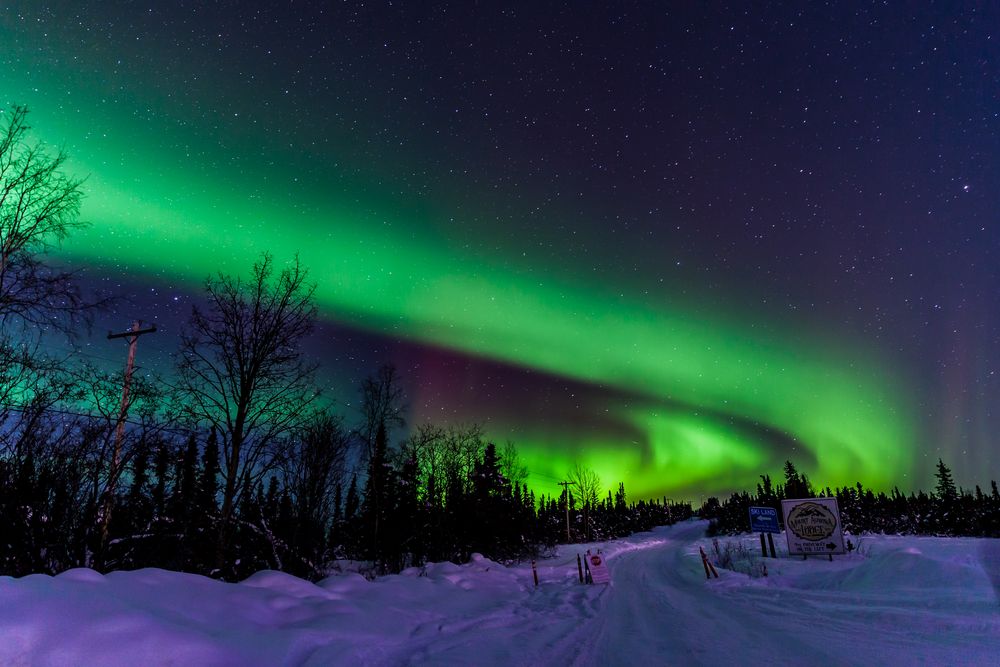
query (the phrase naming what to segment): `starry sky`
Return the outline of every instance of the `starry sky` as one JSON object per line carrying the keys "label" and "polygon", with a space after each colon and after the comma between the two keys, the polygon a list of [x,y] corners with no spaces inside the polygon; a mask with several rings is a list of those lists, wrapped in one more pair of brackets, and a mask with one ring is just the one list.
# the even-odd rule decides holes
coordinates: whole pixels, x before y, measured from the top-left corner
{"label": "starry sky", "polygon": [[[1000,359],[1000,11],[989,3],[837,4],[626,2],[601,3],[151,2],[8,2],[0,12],[0,103],[28,105],[36,138],[69,151],[73,173],[87,177],[82,217],[92,225],[58,250],[58,261],[84,270],[84,286],[123,295],[125,306],[98,319],[98,329],[124,330],[134,318],[157,322],[161,334],[141,340],[139,358],[146,369],[168,368],[177,332],[208,273],[246,271],[262,250],[285,262],[298,252],[315,281],[322,320],[308,350],[322,361],[324,389],[349,418],[357,403],[357,382],[385,362],[395,363],[406,383],[408,423],[482,424],[492,439],[516,443],[537,490],[549,493],[575,462],[593,467],[609,487],[623,480],[632,497],[694,498],[753,485],[789,457],[817,483],[928,488],[939,456],[967,486],[1000,476],[998,391]],[[97,363],[120,364],[124,351],[97,335],[83,349]]]}

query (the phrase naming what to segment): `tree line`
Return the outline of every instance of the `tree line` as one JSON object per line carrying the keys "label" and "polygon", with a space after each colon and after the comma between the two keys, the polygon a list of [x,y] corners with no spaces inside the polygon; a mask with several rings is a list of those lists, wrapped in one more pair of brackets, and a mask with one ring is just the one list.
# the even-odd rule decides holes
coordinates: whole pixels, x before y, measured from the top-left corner
{"label": "tree line", "polygon": [[359,414],[337,415],[317,387],[318,365],[304,354],[301,343],[312,333],[317,312],[307,269],[295,258],[280,265],[264,253],[245,277],[219,273],[205,279],[203,303],[193,308],[181,336],[174,369],[163,378],[104,372],[73,354],[55,358],[42,342],[72,333],[114,300],[90,298],[79,290],[75,274],[46,264],[46,255],[80,226],[81,182],[64,174],[65,156],[30,140],[26,109],[14,107],[0,130],[0,531],[0,574],[19,575],[85,566],[103,570],[157,566],[237,580],[265,567],[314,578],[322,576],[336,560],[363,560],[372,574],[392,572],[434,560],[466,560],[474,551],[501,560],[531,556],[562,540],[599,539],[627,534],[691,515],[690,506],[659,501],[628,502],[623,485],[603,499],[598,476],[582,465],[569,472],[575,483],[558,496],[534,497],[514,444],[495,445],[474,425],[462,427],[425,424],[403,432],[404,396],[396,369],[387,365],[362,382]]}
{"label": "tree line", "polygon": [[[153,566],[198,573],[238,581],[261,569],[277,569],[315,580],[326,575],[337,560],[357,560],[369,575],[389,573],[435,561],[466,562],[475,551],[502,562],[538,556],[559,542],[614,538],[691,517],[691,505],[657,500],[630,502],[623,486],[592,503],[573,493],[537,497],[525,482],[512,444],[499,447],[483,438],[479,428],[423,426],[395,447],[389,447],[386,430],[377,428],[372,454],[363,470],[351,470],[346,461],[352,436],[340,419],[315,413],[290,440],[280,463],[241,493],[228,520],[223,515],[224,472],[218,431],[138,435],[128,444],[128,460],[114,499],[106,543],[101,545],[98,514],[109,463],[101,458],[100,430],[90,418],[74,417],[70,432],[52,430],[66,415],[43,416],[35,436],[11,441],[12,432],[4,431],[5,454],[0,461],[0,530],[5,537],[0,553],[0,572],[14,576],[86,566],[105,571]],[[226,541],[220,557],[220,536],[225,531]]]}
{"label": "tree line", "polygon": [[836,498],[844,530],[855,534],[866,532],[894,534],[1000,537],[1000,493],[995,480],[991,482],[989,492],[984,492],[978,484],[972,489],[957,488],[949,467],[939,458],[935,471],[936,486],[930,493],[921,490],[905,495],[897,488],[876,492],[858,482],[853,486],[816,489],[806,475],[799,472],[791,461],[786,461],[783,470],[784,482],[776,482],[767,474],[761,475],[755,491],[734,493],[722,503],[717,497],[708,498],[699,511],[700,516],[711,520],[709,534],[735,534],[749,531],[749,507],[754,506],[774,507],[781,522],[781,500],[815,497],[819,495]]}

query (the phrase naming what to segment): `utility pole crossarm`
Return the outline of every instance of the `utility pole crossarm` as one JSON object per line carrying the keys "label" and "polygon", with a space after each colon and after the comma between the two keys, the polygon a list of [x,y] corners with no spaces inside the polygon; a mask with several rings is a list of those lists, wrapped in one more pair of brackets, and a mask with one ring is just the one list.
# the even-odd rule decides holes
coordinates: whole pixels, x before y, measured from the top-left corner
{"label": "utility pole crossarm", "polygon": [[133,328],[124,332],[116,333],[109,332],[107,336],[108,340],[142,335],[148,333],[153,333],[157,331],[155,324],[152,325],[144,329],[138,328],[141,326],[141,322],[137,322],[133,323]]}

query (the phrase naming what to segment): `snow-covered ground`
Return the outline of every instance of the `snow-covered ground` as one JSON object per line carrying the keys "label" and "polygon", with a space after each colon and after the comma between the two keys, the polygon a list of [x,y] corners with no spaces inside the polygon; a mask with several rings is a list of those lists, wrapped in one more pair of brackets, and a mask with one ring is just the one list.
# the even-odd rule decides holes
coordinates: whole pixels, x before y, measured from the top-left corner
{"label": "snow-covered ground", "polygon": [[[481,558],[467,565],[437,564],[370,582],[355,574],[333,576],[315,585],[277,572],[262,572],[239,584],[227,584],[197,576],[152,569],[103,575],[76,569],[57,576],[0,577],[0,665],[434,665],[681,665],[774,664],[813,665],[1000,665],[1000,540],[865,536],[859,553],[827,560],[787,558],[768,560],[767,578],[720,569],[720,578],[706,581],[698,553],[699,546],[714,550],[701,522],[691,522],[603,544],[566,547],[539,565],[540,587],[534,588],[529,564],[509,568]],[[588,547],[603,549],[613,579],[610,585],[579,585],[575,555]],[[720,548],[742,542],[754,554],[759,548],[756,536],[721,539]]]}

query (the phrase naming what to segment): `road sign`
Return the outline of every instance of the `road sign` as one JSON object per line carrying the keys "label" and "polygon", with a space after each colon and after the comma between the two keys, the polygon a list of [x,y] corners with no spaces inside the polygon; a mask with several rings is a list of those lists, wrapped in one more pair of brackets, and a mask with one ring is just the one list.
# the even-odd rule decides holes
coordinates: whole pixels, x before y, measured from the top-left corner
{"label": "road sign", "polygon": [[592,554],[588,551],[587,557],[593,583],[610,583],[610,577],[604,557],[600,552]]}
{"label": "road sign", "polygon": [[751,532],[770,533],[781,534],[778,521],[777,509],[770,507],[750,507],[749,511]]}
{"label": "road sign", "polygon": [[846,554],[842,532],[842,527],[836,498],[819,498],[782,500],[782,506],[787,539],[790,554],[812,555],[823,554]]}

